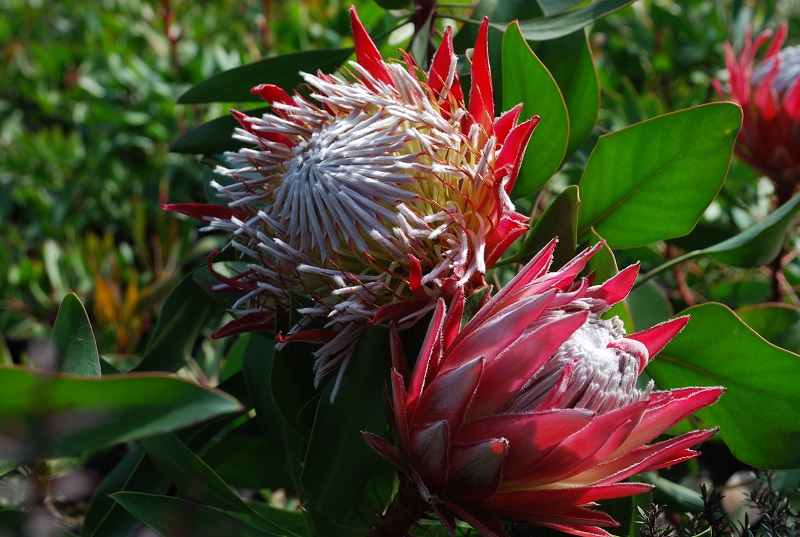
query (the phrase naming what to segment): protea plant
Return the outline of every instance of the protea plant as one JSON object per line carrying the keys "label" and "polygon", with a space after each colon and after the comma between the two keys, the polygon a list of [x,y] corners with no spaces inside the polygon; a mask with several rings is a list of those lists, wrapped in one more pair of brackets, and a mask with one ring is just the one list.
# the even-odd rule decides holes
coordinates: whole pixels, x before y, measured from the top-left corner
{"label": "protea plant", "polygon": [[257,118],[233,111],[240,125],[234,136],[249,146],[227,156],[232,167],[215,170],[236,180],[232,184],[215,186],[226,205],[171,204],[164,207],[206,221],[209,229],[229,232],[231,245],[247,263],[247,268],[232,278],[223,278],[219,290],[242,293],[232,310],[238,317],[215,335],[273,328],[275,309],[288,307],[292,292],[307,298],[312,305],[300,309],[302,320],[286,334],[279,334],[278,341],[301,340],[323,343],[317,354],[317,380],[348,358],[365,324],[391,320],[400,328],[410,325],[433,310],[439,297],[467,296],[485,284],[484,275],[513,241],[528,229],[527,218],[516,212],[509,196],[537,117],[519,123],[521,105],[495,118],[487,43],[488,21],[482,24],[472,57],[470,99],[467,108],[458,74],[451,33],[448,29],[427,73],[407,54],[404,62],[385,62],[351,7],[356,59],[337,74],[303,74],[310,99],[265,83],[251,90],[272,105],[272,112]]}
{"label": "protea plant", "polygon": [[718,94],[741,105],[744,113],[744,121],[735,148],[737,155],[756,170],[768,177],[775,183],[779,206],[790,198],[800,177],[800,45],[781,49],[787,37],[787,26],[783,24],[772,40],[763,58],[757,62],[758,51],[769,41],[773,34],[769,31],[762,32],[753,43],[750,29],[747,30],[743,48],[737,58],[730,43],[725,43],[726,63],[729,79],[725,87],[716,79],[713,84]]}
{"label": "protea plant", "polygon": [[601,285],[591,285],[588,278],[576,278],[598,247],[585,250],[559,270],[548,273],[556,241],[551,242],[461,329],[464,301],[461,292],[448,309],[440,300],[412,373],[408,372],[399,339],[394,340],[390,424],[393,442],[368,432],[362,433],[369,445],[400,470],[405,482],[372,535],[400,535],[430,508],[453,535],[455,517],[466,521],[486,536],[507,536],[503,520],[547,527],[576,535],[608,536],[600,527],[617,525],[610,516],[593,508],[598,500],[629,496],[651,489],[642,482],[622,482],[635,474],[668,466],[699,455],[689,448],[711,437],[716,430],[699,430],[651,444],[654,439],[683,418],[716,401],[724,390],[714,387],[657,391],[651,382],[640,389],[637,379],[650,359],[687,324],[688,317],[677,318],[636,334],[626,335],[621,319],[601,316],[629,293],[639,268],[629,267]]}

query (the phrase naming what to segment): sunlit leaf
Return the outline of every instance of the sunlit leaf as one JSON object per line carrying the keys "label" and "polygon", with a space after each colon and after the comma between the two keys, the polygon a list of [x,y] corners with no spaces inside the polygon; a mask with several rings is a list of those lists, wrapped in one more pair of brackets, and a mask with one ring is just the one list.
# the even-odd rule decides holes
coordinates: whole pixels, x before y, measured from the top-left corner
{"label": "sunlit leaf", "polygon": [[534,19],[520,21],[520,26],[524,39],[532,41],[540,41],[558,38],[570,34],[583,28],[605,16],[633,3],[634,0],[598,0],[588,5],[572,10]]}
{"label": "sunlit leaf", "polygon": [[720,428],[719,434],[736,457],[747,464],[765,468],[800,468],[800,452],[796,448],[800,443],[800,395],[796,380],[800,378],[800,356],[771,345],[748,327],[730,309],[720,304],[708,303],[680,312],[691,316],[691,321],[646,368],[661,390],[689,386],[725,386],[726,390],[719,402],[698,412],[699,416]]}
{"label": "sunlit leaf", "polygon": [[661,116],[601,137],[590,157],[579,186],[582,203],[579,213],[578,234],[581,238],[593,228],[604,237],[612,248],[630,248],[689,233],[720,189],[727,172],[735,139],[742,120],[741,108],[730,103],[713,103]]}
{"label": "sunlit leaf", "polygon": [[45,355],[56,358],[56,371],[74,375],[98,377],[101,373],[99,355],[90,322],[85,309],[77,295],[70,291],[62,301]]}
{"label": "sunlit leaf", "polygon": [[28,459],[69,455],[180,428],[219,415],[237,411],[241,408],[236,400],[220,391],[202,387],[182,379],[154,374],[134,374],[93,378],[75,377],[18,367],[0,366],[0,429],[3,433],[0,445],[0,457],[13,459],[24,453]]}
{"label": "sunlit leaf", "polygon": [[504,110],[508,110],[523,102],[523,107],[520,120],[526,120],[535,115],[540,115],[540,120],[531,137],[512,195],[516,197],[522,197],[530,194],[544,185],[559,167],[565,154],[569,133],[569,124],[566,105],[558,86],[548,70],[532,51],[521,35],[518,24],[513,23],[508,26],[503,41],[503,88],[502,97]]}
{"label": "sunlit leaf", "polygon": [[742,307],[736,310],[736,314],[751,328],[768,341],[780,347],[796,353],[800,350],[800,307],[782,303],[770,303]]}

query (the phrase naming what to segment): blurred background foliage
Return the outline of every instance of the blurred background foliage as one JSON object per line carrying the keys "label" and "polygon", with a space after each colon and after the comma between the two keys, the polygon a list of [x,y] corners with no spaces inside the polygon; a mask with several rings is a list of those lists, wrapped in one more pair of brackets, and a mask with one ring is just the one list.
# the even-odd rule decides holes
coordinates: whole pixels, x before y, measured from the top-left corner
{"label": "blurred background foliage", "polygon": [[[226,113],[231,104],[175,105],[177,97],[194,84],[218,72],[268,57],[301,50],[352,45],[345,2],[333,0],[290,1],[284,0],[192,2],[127,0],[61,1],[4,0],[0,22],[0,46],[4,67],[0,72],[0,282],[0,360],[16,362],[36,354],[50,332],[60,299],[73,288],[88,306],[102,354],[141,352],[165,294],[188,268],[197,266],[215,238],[198,235],[195,224],[161,212],[160,205],[168,200],[204,200],[197,158],[169,153],[169,142],[190,128]],[[800,8],[791,1],[642,0],[596,23],[589,34],[603,90],[599,126],[610,131],[667,112],[714,100],[711,79],[725,76],[723,41],[741,43],[747,23],[757,32],[788,20],[790,40],[798,31]],[[664,244],[621,252],[621,265],[637,259],[658,261],[715,242],[759,220],[771,210],[769,184],[736,160],[723,191],[694,234]],[[676,310],[699,301],[718,300],[734,307],[763,302],[769,298],[769,273],[733,270],[706,259],[676,267],[665,283]],[[371,0],[357,0],[356,4],[367,27],[375,28],[386,13]],[[785,268],[788,290],[800,283],[800,265],[793,261]],[[382,44],[384,51],[410,46],[401,31]],[[547,188],[556,193],[565,183],[553,180]],[[797,295],[790,291],[785,300],[797,304]],[[570,180],[569,165],[561,173]]]}

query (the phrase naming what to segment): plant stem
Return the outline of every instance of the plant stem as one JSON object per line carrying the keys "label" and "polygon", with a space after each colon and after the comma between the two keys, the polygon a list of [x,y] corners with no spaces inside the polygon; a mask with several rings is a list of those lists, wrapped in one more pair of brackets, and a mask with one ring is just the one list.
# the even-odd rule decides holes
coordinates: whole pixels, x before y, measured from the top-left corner
{"label": "plant stem", "polygon": [[413,482],[408,477],[402,477],[398,493],[386,509],[370,532],[369,537],[398,537],[407,535],[425,513],[429,507],[428,503],[422,498]]}

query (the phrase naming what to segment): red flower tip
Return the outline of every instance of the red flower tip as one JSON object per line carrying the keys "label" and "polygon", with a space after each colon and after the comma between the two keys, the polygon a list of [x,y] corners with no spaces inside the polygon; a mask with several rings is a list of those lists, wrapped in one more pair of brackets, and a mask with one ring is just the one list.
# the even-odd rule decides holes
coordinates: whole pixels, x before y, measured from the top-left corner
{"label": "red flower tip", "polygon": [[471,73],[472,77],[469,110],[473,122],[481,127],[487,136],[491,136],[493,132],[494,116],[494,101],[488,50],[488,36],[489,22],[488,17],[484,17],[473,52]]}
{"label": "red flower tip", "polygon": [[378,49],[358,17],[355,6],[351,5],[349,9],[351,17],[351,25],[354,37],[356,57],[357,62],[369,72],[375,78],[387,84],[392,85],[391,79],[387,71],[382,57]]}

